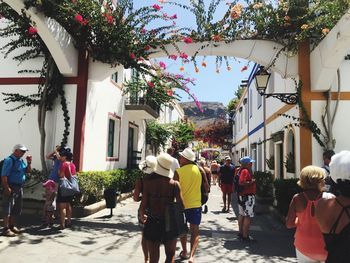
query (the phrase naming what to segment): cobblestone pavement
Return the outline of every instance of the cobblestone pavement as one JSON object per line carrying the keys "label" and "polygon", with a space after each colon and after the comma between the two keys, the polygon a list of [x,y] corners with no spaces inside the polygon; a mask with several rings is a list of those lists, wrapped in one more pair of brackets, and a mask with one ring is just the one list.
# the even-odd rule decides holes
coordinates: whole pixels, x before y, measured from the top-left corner
{"label": "cobblestone pavement", "polygon": [[[58,262],[62,263],[79,262],[89,263],[96,262],[144,262],[140,244],[141,237],[136,218],[138,204],[129,199],[119,203],[113,211],[113,215],[110,219],[108,208],[90,216],[73,221],[73,228],[61,231],[57,228],[51,229],[41,229],[40,220],[29,217],[22,218],[24,229],[24,233],[14,238],[0,237],[0,262],[10,259],[16,262],[36,263],[47,262],[53,263]],[[269,214],[255,216],[251,231],[252,236],[257,239],[256,243],[247,244],[239,241],[236,237],[238,227],[235,213],[222,213],[221,193],[217,186],[213,186],[208,205],[210,211],[203,216],[201,227],[199,247],[196,254],[195,262],[277,262],[296,262],[293,244],[293,231],[289,231]],[[164,256],[163,247],[161,247],[161,258],[160,262],[164,262]],[[180,243],[178,242],[176,256],[180,251]]]}

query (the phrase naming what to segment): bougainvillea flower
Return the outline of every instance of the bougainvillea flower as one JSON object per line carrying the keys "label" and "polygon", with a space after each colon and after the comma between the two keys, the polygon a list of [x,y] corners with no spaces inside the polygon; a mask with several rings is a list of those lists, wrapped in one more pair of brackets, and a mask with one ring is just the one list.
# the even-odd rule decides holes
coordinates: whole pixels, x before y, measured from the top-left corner
{"label": "bougainvillea flower", "polygon": [[83,22],[82,20],[81,25],[86,26],[88,24],[89,20],[87,19],[83,19]]}
{"label": "bougainvillea flower", "polygon": [[32,26],[31,25],[28,29],[28,33],[29,35],[33,35],[37,34],[38,31],[37,28],[36,28]]}
{"label": "bougainvillea flower", "polygon": [[163,4],[167,2],[167,0],[158,0],[159,2],[159,3]]}
{"label": "bougainvillea flower", "polygon": [[145,52],[146,51],[150,50],[151,47],[148,45],[147,44],[144,48]]}
{"label": "bougainvillea flower", "polygon": [[157,4],[155,4],[152,6],[154,10],[158,11],[162,8]]}
{"label": "bougainvillea flower", "polygon": [[219,35],[212,35],[211,39],[216,42],[218,42],[222,40],[222,37]]}
{"label": "bougainvillea flower", "polygon": [[141,28],[140,32],[141,30],[141,34],[142,32],[144,34],[148,31],[144,28],[145,27]]}
{"label": "bougainvillea flower", "polygon": [[179,70],[183,72],[185,69],[184,67],[180,67]]}
{"label": "bougainvillea flower", "polygon": [[83,18],[82,15],[78,14],[76,14],[74,18],[78,23],[82,23],[83,22]]}
{"label": "bougainvillea flower", "polygon": [[171,16],[170,19],[177,19],[177,14],[175,14]]}
{"label": "bougainvillea flower", "polygon": [[191,37],[183,37],[183,41],[184,43],[189,44],[193,43],[193,41]]}
{"label": "bougainvillea flower", "polygon": [[159,65],[159,67],[165,70],[166,68],[166,64],[164,62],[160,62]]}
{"label": "bougainvillea flower", "polygon": [[180,58],[184,59],[188,59],[188,55],[186,53],[182,52],[181,52],[179,56]]}
{"label": "bougainvillea flower", "polygon": [[147,86],[151,88],[154,88],[155,86],[155,84],[153,82],[149,81],[148,83],[147,81]]}
{"label": "bougainvillea flower", "polygon": [[169,55],[169,59],[176,60],[177,60],[178,56],[177,58],[177,55]]}
{"label": "bougainvillea flower", "polygon": [[328,28],[324,28],[323,27],[322,32],[323,35],[327,35],[330,31],[330,29]]}
{"label": "bougainvillea flower", "polygon": [[198,73],[199,73],[199,70],[196,66],[195,68],[195,72]]}
{"label": "bougainvillea flower", "polygon": [[131,59],[135,59],[136,57],[134,53],[130,53],[130,57]]}
{"label": "bougainvillea flower", "polygon": [[203,68],[204,66],[204,68],[208,66],[207,65],[205,61],[204,60],[201,64]]}
{"label": "bougainvillea flower", "polygon": [[247,66],[243,66],[241,69],[241,73],[242,72],[248,69],[248,67]]}
{"label": "bougainvillea flower", "polygon": [[243,6],[242,5],[238,3],[239,4],[234,5],[231,9],[230,11],[230,15],[231,19],[236,19],[240,17],[241,15]]}
{"label": "bougainvillea flower", "polygon": [[167,92],[166,92],[168,96],[172,97],[173,95],[173,91],[171,90],[167,90]]}
{"label": "bougainvillea flower", "polygon": [[113,24],[114,20],[112,15],[106,15],[106,20],[108,24]]}

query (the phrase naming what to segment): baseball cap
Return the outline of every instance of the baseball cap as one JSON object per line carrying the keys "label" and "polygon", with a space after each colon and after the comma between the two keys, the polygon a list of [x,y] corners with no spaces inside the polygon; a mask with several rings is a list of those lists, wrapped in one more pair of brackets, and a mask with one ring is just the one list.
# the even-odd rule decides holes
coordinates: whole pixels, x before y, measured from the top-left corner
{"label": "baseball cap", "polygon": [[339,179],[342,180],[350,180],[350,151],[342,151],[332,156],[331,161],[329,166],[330,168],[330,175],[333,180],[336,181]]}
{"label": "baseball cap", "polygon": [[245,156],[241,158],[240,161],[241,164],[246,164],[253,163],[256,161],[252,159],[248,156]]}
{"label": "baseball cap", "polygon": [[17,144],[13,147],[13,151],[18,150],[24,151],[28,151],[28,148],[23,144]]}
{"label": "baseball cap", "polygon": [[224,160],[226,161],[227,160],[231,160],[231,157],[229,156],[225,156]]}

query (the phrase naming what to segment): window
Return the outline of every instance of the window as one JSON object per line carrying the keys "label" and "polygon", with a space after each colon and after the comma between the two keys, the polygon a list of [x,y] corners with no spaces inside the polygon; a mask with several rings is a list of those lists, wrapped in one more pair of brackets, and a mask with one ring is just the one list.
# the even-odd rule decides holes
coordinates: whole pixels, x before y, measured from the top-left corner
{"label": "window", "polygon": [[119,117],[113,114],[110,114],[108,120],[108,133],[107,152],[107,158],[112,158],[119,159],[119,154],[120,134],[120,128],[121,122]]}
{"label": "window", "polygon": [[111,75],[111,80],[116,83],[118,83],[118,72],[116,72]]}

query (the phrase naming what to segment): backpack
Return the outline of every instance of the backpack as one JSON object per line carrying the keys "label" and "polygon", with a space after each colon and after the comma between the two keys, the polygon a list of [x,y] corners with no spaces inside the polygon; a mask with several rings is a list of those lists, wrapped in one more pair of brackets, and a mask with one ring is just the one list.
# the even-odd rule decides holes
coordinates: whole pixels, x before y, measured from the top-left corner
{"label": "backpack", "polygon": [[233,184],[234,182],[234,189],[236,193],[240,193],[242,192],[244,188],[243,186],[239,184],[240,173],[243,169],[247,169],[245,168],[240,168],[237,173],[234,177]]}
{"label": "backpack", "polygon": [[201,186],[201,204],[203,205],[207,203],[208,199],[208,193],[205,188],[204,180],[204,176],[206,176],[205,170],[200,168],[199,169],[202,177]]}
{"label": "backpack", "polygon": [[[2,170],[4,163],[6,159],[6,158],[0,161],[0,177],[2,174]],[[9,157],[12,161],[12,165],[10,166],[13,166],[15,161],[10,155]],[[11,168],[12,170],[12,167]]]}

